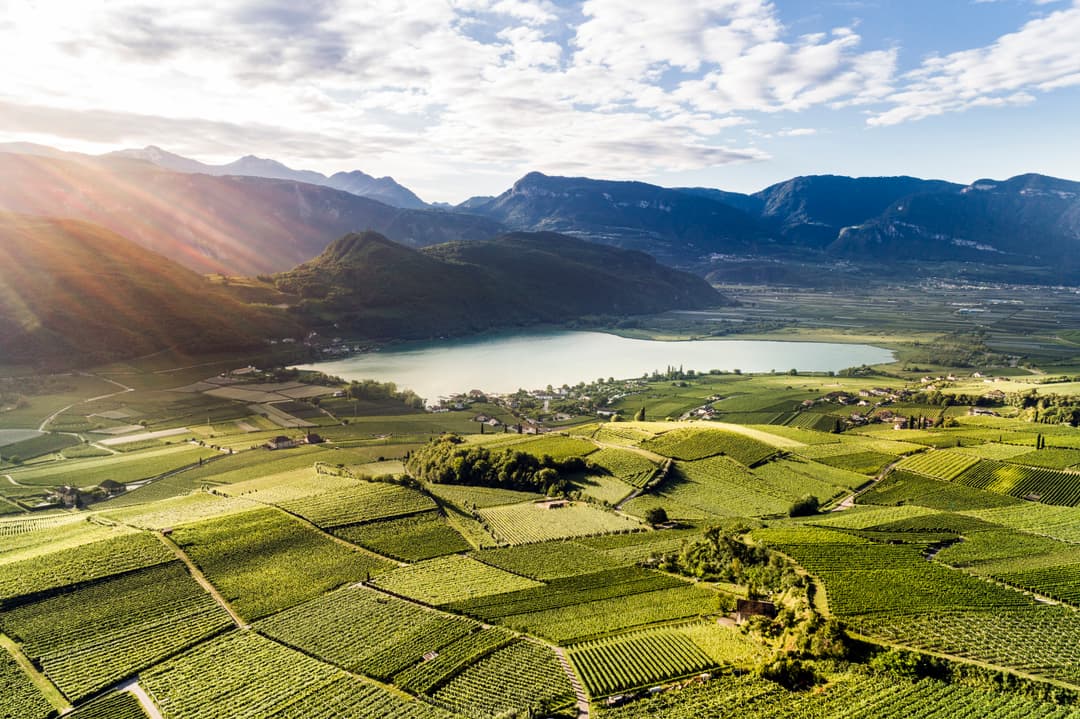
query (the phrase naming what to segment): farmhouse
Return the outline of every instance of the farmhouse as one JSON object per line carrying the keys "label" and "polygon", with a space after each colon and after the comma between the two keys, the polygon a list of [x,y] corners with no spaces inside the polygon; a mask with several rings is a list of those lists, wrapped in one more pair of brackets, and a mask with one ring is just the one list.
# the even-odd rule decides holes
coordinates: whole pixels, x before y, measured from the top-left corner
{"label": "farmhouse", "polygon": [[266,442],[265,446],[270,450],[274,450],[292,448],[297,446],[297,442],[289,437],[281,435],[283,436],[278,436]]}
{"label": "farmhouse", "polygon": [[753,616],[763,616],[771,618],[776,618],[777,612],[774,603],[762,600],[738,599],[737,604],[735,617],[737,622],[742,622]]}
{"label": "farmhouse", "polygon": [[126,489],[125,485],[110,479],[106,479],[99,484],[99,488],[111,496],[124,493]]}

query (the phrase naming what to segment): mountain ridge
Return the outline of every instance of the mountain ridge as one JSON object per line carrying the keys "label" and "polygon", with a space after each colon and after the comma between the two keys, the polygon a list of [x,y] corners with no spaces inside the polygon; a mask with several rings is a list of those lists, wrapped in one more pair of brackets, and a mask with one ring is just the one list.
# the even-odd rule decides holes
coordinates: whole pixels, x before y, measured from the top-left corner
{"label": "mountain ridge", "polygon": [[166,151],[159,147],[151,145],[140,149],[126,149],[107,153],[104,157],[119,157],[142,160],[176,172],[208,174],[214,176],[236,175],[295,181],[332,188],[375,200],[404,209],[425,209],[430,206],[419,198],[414,192],[388,176],[377,178],[359,170],[339,172],[329,176],[311,170],[295,170],[278,161],[249,154],[224,165],[207,164]]}
{"label": "mountain ridge", "polygon": [[459,241],[416,249],[397,244],[374,232],[346,234],[317,257],[272,279],[278,290],[298,297],[297,315],[310,324],[368,338],[422,339],[439,336],[467,334],[499,327],[516,327],[547,323],[557,324],[587,315],[627,315],[725,305],[731,302],[699,277],[664,266],[645,253],[608,247],[553,233],[511,233],[488,240]]}

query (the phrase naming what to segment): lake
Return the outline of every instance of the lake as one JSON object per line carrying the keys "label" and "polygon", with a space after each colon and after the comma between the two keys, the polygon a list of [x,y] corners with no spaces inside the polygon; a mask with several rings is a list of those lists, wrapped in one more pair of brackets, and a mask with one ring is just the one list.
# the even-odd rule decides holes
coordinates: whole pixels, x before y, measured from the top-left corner
{"label": "lake", "polygon": [[799,371],[834,371],[858,365],[892,362],[893,352],[868,345],[748,340],[700,340],[671,342],[631,339],[599,332],[555,331],[538,333],[518,333],[397,345],[391,349],[301,366],[348,380],[371,379],[394,382],[401,388],[411,389],[431,403],[440,397],[476,389],[498,394],[595,380],[600,377],[629,378],[674,366],[699,371],[739,369],[744,372]]}

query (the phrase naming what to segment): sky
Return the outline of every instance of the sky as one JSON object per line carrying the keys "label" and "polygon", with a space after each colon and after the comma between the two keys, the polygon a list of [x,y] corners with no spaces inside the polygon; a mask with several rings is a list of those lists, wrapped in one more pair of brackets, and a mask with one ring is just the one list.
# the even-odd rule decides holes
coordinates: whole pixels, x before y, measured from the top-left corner
{"label": "sky", "polygon": [[204,162],[225,163],[248,153],[327,173],[353,169],[393,177],[430,201],[458,202],[472,195],[499,194],[528,171],[753,192],[786,178],[803,174],[911,175],[963,182],[1035,172],[1080,180],[1080,0],[665,0],[303,0],[183,0],[0,0],[0,142],[28,141],[91,154],[151,144]]}

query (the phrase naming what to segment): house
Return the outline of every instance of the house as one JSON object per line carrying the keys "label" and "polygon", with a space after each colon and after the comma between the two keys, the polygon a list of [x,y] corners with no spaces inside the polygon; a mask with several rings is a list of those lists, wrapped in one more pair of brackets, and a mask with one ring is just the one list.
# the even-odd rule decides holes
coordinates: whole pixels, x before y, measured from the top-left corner
{"label": "house", "polygon": [[736,614],[736,621],[740,623],[748,619],[752,616],[764,616],[770,618],[775,618],[777,614],[775,603],[763,600],[741,599],[737,599]]}
{"label": "house", "polygon": [[305,436],[305,442],[308,444],[320,444],[326,441],[318,434],[310,432]]}
{"label": "house", "polygon": [[297,446],[297,442],[294,440],[286,436],[278,436],[266,442],[265,446],[270,450],[274,450],[292,448]]}
{"label": "house", "polygon": [[126,492],[126,486],[123,484],[110,479],[106,479],[99,484],[98,487],[110,496],[112,496]]}

